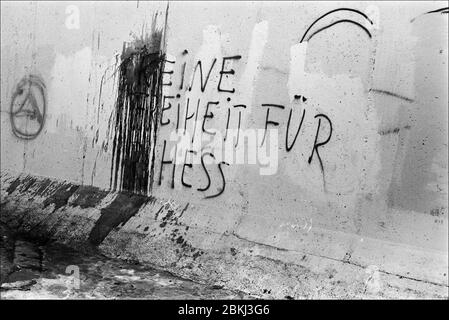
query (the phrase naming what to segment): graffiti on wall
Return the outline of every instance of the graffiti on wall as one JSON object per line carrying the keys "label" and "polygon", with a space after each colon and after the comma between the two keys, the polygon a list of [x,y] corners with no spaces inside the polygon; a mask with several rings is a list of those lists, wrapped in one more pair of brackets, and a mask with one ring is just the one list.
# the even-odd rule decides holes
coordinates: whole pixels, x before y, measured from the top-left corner
{"label": "graffiti on wall", "polygon": [[[229,67],[228,61],[238,62],[241,58],[240,54],[221,58],[218,64],[216,57],[209,61],[196,60],[192,66],[193,73],[189,82],[185,88],[184,71],[186,67],[186,61],[181,61],[181,73],[179,83],[167,81],[164,85],[172,88],[171,95],[164,95],[160,119],[160,126],[163,127],[172,124],[176,133],[189,136],[189,146],[184,149],[182,155],[176,148],[174,153],[169,152],[168,144],[170,139],[164,139],[161,154],[158,185],[162,185],[164,169],[171,167],[170,182],[171,189],[175,187],[175,173],[177,163],[182,165],[180,182],[184,187],[192,188],[191,184],[187,182],[186,171],[192,167],[192,163],[201,165],[208,182],[205,186],[196,188],[198,191],[205,192],[211,187],[211,175],[205,165],[205,159],[213,161],[216,165],[221,177],[221,185],[216,193],[208,194],[204,198],[212,198],[218,196],[224,192],[226,184],[224,165],[229,166],[231,161],[226,161],[226,154],[217,155],[215,151],[211,151],[204,142],[203,137],[208,135],[217,145],[217,140],[231,144],[234,149],[238,147],[244,142],[240,137],[242,130],[242,114],[246,111],[248,106],[236,100],[238,96],[234,87],[225,86],[222,81],[226,75],[237,76],[235,69]],[[319,150],[331,141],[333,128],[331,120],[326,114],[320,113],[313,116],[316,121],[314,144],[310,146],[308,161],[310,165],[315,158],[324,173],[324,168]],[[287,110],[288,106],[271,101],[256,106],[256,110],[264,114],[264,120],[261,124],[260,137],[257,148],[263,148],[267,143],[267,137],[269,130],[280,126],[279,116]],[[307,111],[304,105],[309,99],[301,95],[295,95],[295,103],[303,104],[301,120],[297,124],[292,121],[293,106],[289,108],[285,137],[285,148],[288,153],[293,149],[303,125]],[[221,128],[212,128],[208,123],[219,117],[219,113],[224,111],[225,115],[218,124]],[[214,101],[202,100],[202,94],[208,90],[218,97]],[[192,101],[191,96],[182,96],[194,89],[198,89],[199,97]],[[209,79],[215,76],[218,82],[214,87],[210,84]],[[171,118],[167,113],[172,108],[176,110]],[[289,139],[289,132],[294,129],[294,139]],[[172,79],[173,71],[166,71]],[[175,61],[165,61],[173,65]],[[198,160],[192,160],[190,156],[194,157]],[[179,149],[179,143],[174,147]],[[182,159],[179,163],[178,157]],[[203,69],[205,65],[209,66]]]}
{"label": "graffiti on wall", "polygon": [[[330,11],[324,14],[314,21],[307,29],[301,38],[300,43],[305,41],[309,41],[315,36],[319,33],[338,24],[345,23],[353,24],[363,30],[367,35],[370,39],[373,36],[369,30],[373,28],[374,24],[373,20],[369,18],[366,14],[358,10],[349,8],[339,8]],[[337,12],[343,12],[348,16],[344,19],[338,19],[334,21],[329,21],[327,25],[325,22],[326,18],[330,18]],[[319,27],[319,25],[324,22],[325,26]]]}
{"label": "graffiti on wall", "polygon": [[[236,88],[223,85],[223,80],[238,76],[233,66],[241,60],[242,56],[238,54],[227,56],[220,59],[214,58],[209,61],[197,60],[189,67],[193,70],[190,81],[186,86],[185,72],[187,63],[185,57],[189,50],[184,50],[180,56],[182,61],[165,61],[169,65],[181,64],[180,75],[174,79],[180,79],[180,83],[175,84],[171,80],[164,84],[170,87],[171,94],[163,97],[160,127],[166,126],[174,122],[176,131],[180,130],[186,133],[189,122],[192,122],[192,145],[197,137],[197,130],[203,135],[210,135],[217,139],[217,131],[210,131],[206,129],[207,123],[217,117],[216,112],[226,112],[224,134],[220,136],[224,141],[229,138],[228,131],[231,122],[235,121],[236,133],[234,147],[238,147],[241,140],[240,135],[242,116],[250,106],[235,101]],[[285,149],[287,153],[291,152],[302,130],[304,131],[304,120],[307,116],[307,101],[313,101],[313,97],[307,97],[298,93],[293,95],[293,101],[297,107],[281,104],[275,101],[268,101],[255,107],[258,112],[264,112],[263,134],[260,143],[260,148],[264,145],[269,128],[280,128],[282,113],[287,112],[285,134]],[[360,28],[370,39],[377,24],[364,13],[354,9],[346,8],[340,8],[327,12],[311,23],[304,33],[299,43],[304,45],[320,32],[342,23],[352,24]],[[222,194],[226,185],[226,181],[223,171],[223,165],[230,165],[229,161],[221,161],[221,157],[202,147],[196,147],[184,150],[184,155],[180,155],[182,167],[180,182],[183,187],[192,188],[191,184],[185,182],[185,172],[192,167],[192,159],[189,164],[186,159],[193,155],[201,160],[195,163],[200,163],[207,179],[206,187],[198,187],[198,191],[204,192],[208,190],[211,184],[210,174],[204,164],[204,158],[212,158],[218,166],[223,186],[215,193],[204,197],[209,198]],[[315,130],[313,142],[310,146],[307,162],[310,166],[315,159],[321,171],[324,188],[326,184],[324,162],[320,153],[320,148],[331,142],[333,131],[333,123],[329,116],[323,113],[318,113],[311,116],[315,121]],[[170,185],[172,189],[175,185],[175,173],[178,155],[177,150],[167,158],[168,140],[164,140],[162,151],[158,184],[161,185],[164,168],[171,164]],[[201,97],[193,101],[187,93],[196,87],[202,94],[207,90],[210,78],[215,78],[219,81],[212,90],[217,98],[213,101],[202,101]],[[292,116],[298,106],[302,106],[300,120],[294,123]],[[176,115],[171,118],[165,115],[168,110],[176,108]],[[172,70],[167,73],[171,79],[173,75]],[[294,135],[289,135],[292,130]]]}
{"label": "graffiti on wall", "polygon": [[[324,180],[326,172],[325,147],[333,143],[340,131],[337,121],[331,113],[313,112],[309,106],[314,104],[314,97],[300,90],[290,97],[295,105],[272,100],[250,106],[248,101],[239,101],[241,88],[232,84],[232,79],[243,78],[239,73],[246,62],[242,52],[227,52],[226,56],[215,55],[210,58],[189,59],[193,53],[186,49],[178,52],[175,59],[168,58],[165,48],[164,30],[157,30],[153,24],[151,33],[124,45],[117,71],[118,89],[111,125],[113,129],[112,146],[111,187],[116,190],[125,190],[141,193],[149,193],[154,184],[161,185],[166,182],[174,189],[175,184],[187,188],[192,188],[204,193],[205,198],[212,198],[224,193],[228,167],[233,164],[215,151],[201,146],[173,155],[168,137],[162,138],[158,133],[160,129],[173,126],[176,132],[190,133],[189,138],[192,144],[201,136],[207,136],[216,140],[231,141],[236,149],[244,143],[245,116],[249,114],[262,114],[254,125],[261,128],[262,136],[258,143],[259,147],[267,145],[270,128],[283,133],[281,147],[288,154],[297,146],[302,144],[305,126],[313,126],[313,137],[311,142],[307,141],[306,163],[320,169]],[[47,114],[46,86],[39,76],[31,75],[25,77],[18,83],[12,96],[9,113],[12,133],[19,139],[30,140],[36,138],[43,129]],[[296,43],[305,44],[316,41],[327,31],[339,25],[349,25],[352,31],[359,30],[361,38],[372,39],[378,22],[375,15],[349,8],[338,8],[310,18],[311,22],[298,35]],[[408,103],[414,102],[413,98],[381,88],[368,88],[368,92],[393,97]],[[192,182],[191,163],[197,164],[202,171],[204,184],[196,185]],[[426,16],[434,18],[449,13],[449,7],[424,12],[410,21]],[[379,130],[380,136],[399,132],[399,128]],[[207,161],[215,161],[215,168],[207,168]],[[218,187],[214,192],[214,179],[218,179]],[[175,173],[179,170],[181,174],[178,182]],[[198,161],[186,161],[191,156]],[[409,129],[408,124],[400,128]],[[221,137],[216,130],[223,132]],[[214,176],[210,169],[216,170]]]}
{"label": "graffiti on wall", "polygon": [[12,96],[10,108],[10,119],[12,131],[15,136],[21,139],[30,140],[36,138],[43,129],[46,115],[46,90],[45,85],[42,79],[35,75],[30,75],[25,77],[18,83]]}

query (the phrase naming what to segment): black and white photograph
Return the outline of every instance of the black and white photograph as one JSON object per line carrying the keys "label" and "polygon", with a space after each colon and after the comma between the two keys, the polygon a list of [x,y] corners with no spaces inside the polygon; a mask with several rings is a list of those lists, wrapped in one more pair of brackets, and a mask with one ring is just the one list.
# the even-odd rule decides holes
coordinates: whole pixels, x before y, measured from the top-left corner
{"label": "black and white photograph", "polygon": [[305,300],[447,300],[448,295],[448,1],[1,1],[1,128],[0,301],[7,303],[12,300],[105,300],[173,301],[164,310],[183,319],[276,318],[275,302],[287,307]]}

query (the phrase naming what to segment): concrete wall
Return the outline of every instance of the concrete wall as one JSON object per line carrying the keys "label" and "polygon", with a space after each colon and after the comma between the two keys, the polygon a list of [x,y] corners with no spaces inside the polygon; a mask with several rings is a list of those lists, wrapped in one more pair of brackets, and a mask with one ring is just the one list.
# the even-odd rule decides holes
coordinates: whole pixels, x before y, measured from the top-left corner
{"label": "concrete wall", "polygon": [[[372,293],[376,296],[447,296],[448,240],[447,196],[448,14],[443,9],[445,2],[412,2],[408,3],[354,2],[301,3],[279,2],[190,3],[178,2],[68,3],[2,2],[1,85],[1,133],[2,211],[9,212],[30,206],[24,203],[29,188],[17,188],[33,175],[79,186],[90,186],[112,192],[93,208],[52,206],[51,214],[83,216],[92,223],[88,227],[72,224],[73,230],[83,230],[69,237],[85,237],[106,252],[157,264],[177,273],[277,297],[361,296]],[[152,197],[119,224],[98,239],[91,232],[108,211],[100,211],[118,199],[126,191]],[[226,133],[231,151],[253,147],[257,156],[254,164],[232,162],[217,147]],[[194,136],[192,167],[184,166],[185,150],[177,149],[176,166],[173,166],[176,127]],[[47,205],[33,207],[36,215],[46,215]],[[244,142],[244,136],[256,132],[256,142]],[[30,197],[35,202],[45,202],[49,194]],[[231,134],[239,132],[239,141],[232,146]],[[213,152],[216,162],[202,165],[200,160],[210,160]],[[373,273],[382,278],[374,285],[370,284]],[[208,140],[213,129],[217,131],[212,144]],[[261,140],[266,125],[268,130],[265,140]],[[75,198],[69,193],[65,205]],[[186,251],[199,252],[194,258]],[[272,149],[268,158],[265,147]]]}

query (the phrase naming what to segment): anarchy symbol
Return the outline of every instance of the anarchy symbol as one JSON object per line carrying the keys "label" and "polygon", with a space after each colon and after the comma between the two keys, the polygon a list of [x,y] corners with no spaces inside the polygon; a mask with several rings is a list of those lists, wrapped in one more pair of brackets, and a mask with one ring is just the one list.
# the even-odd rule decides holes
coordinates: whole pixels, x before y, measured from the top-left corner
{"label": "anarchy symbol", "polygon": [[36,138],[43,128],[46,114],[46,107],[45,86],[42,80],[33,74],[24,78],[18,83],[11,100],[10,117],[12,131],[15,136],[22,139],[30,140]]}

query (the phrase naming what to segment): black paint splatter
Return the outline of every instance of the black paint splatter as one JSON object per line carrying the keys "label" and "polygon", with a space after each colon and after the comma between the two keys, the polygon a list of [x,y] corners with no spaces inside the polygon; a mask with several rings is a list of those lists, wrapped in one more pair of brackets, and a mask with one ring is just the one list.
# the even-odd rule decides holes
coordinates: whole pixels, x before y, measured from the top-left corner
{"label": "black paint splatter", "polygon": [[119,72],[118,94],[115,109],[115,134],[113,140],[113,161],[111,169],[111,189],[116,190],[123,190],[145,194],[151,191],[151,187],[153,183],[153,178],[156,138],[158,129],[158,125],[162,104],[162,79],[165,56],[162,30],[156,30],[154,18],[150,35],[143,36],[132,43],[124,43]]}

